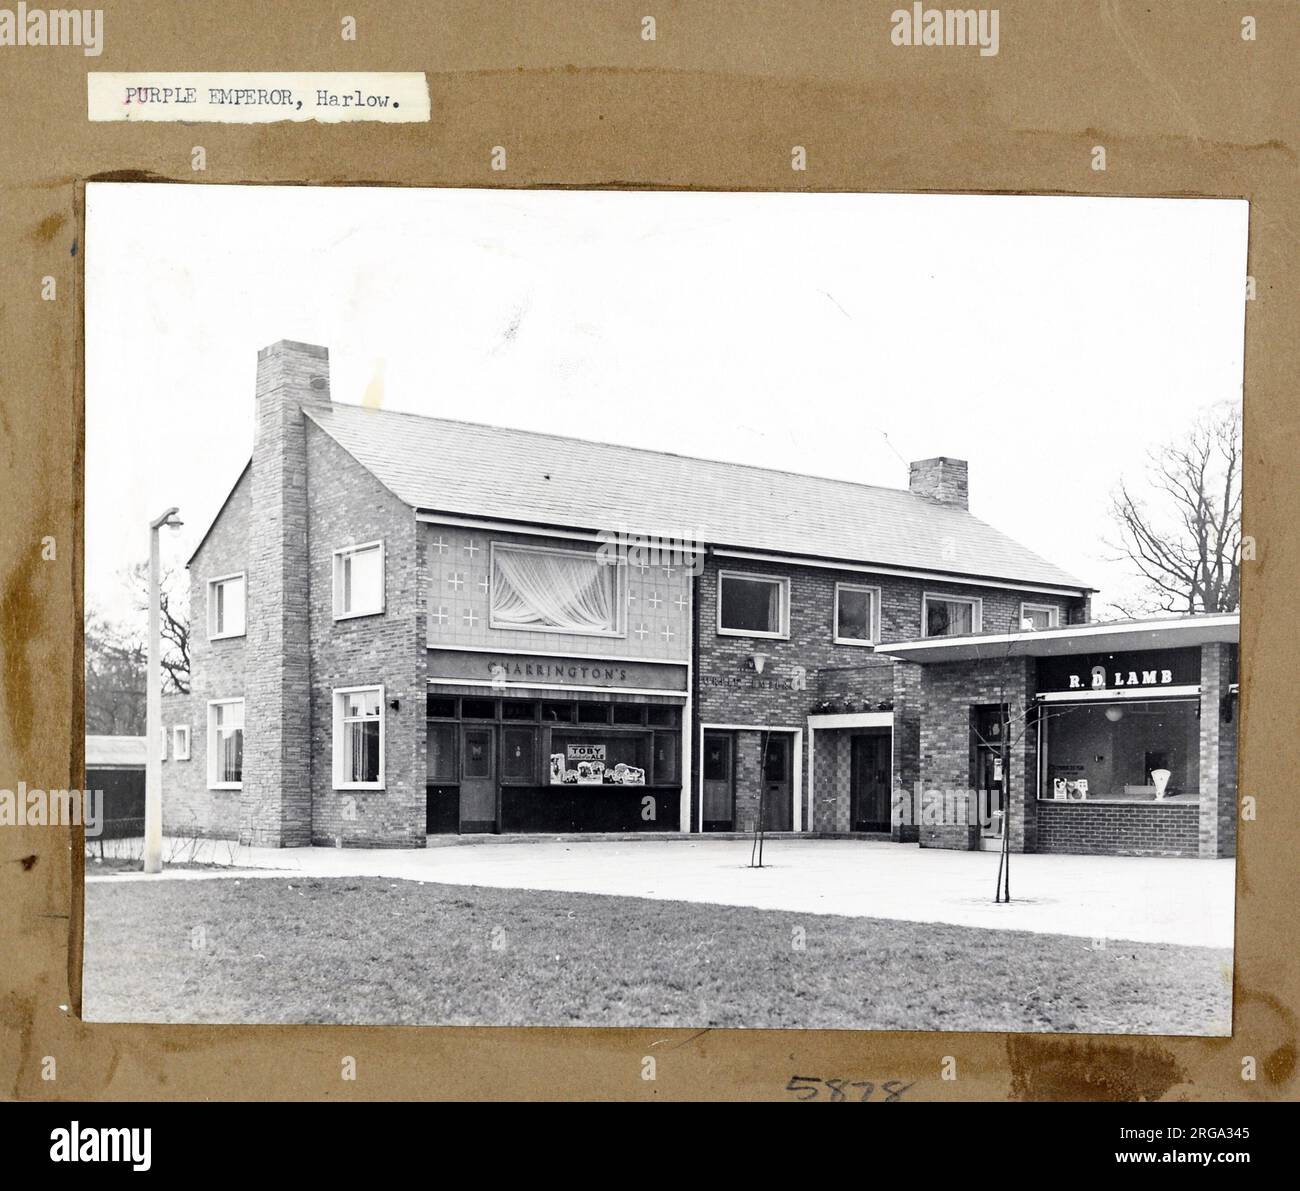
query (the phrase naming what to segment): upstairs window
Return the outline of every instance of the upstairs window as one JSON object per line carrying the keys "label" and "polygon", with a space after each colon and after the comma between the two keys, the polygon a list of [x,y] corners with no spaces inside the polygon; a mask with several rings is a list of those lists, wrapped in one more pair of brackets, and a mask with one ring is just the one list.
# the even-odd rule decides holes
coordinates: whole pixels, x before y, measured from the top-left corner
{"label": "upstairs window", "polygon": [[334,690],[334,742],[333,755],[334,785],[336,789],[378,789],[384,786],[384,760],[383,687],[375,686]]}
{"label": "upstairs window", "polygon": [[1020,629],[1026,631],[1037,631],[1045,629],[1055,628],[1059,626],[1059,609],[1054,606],[1022,603],[1020,609]]}
{"label": "upstairs window", "polygon": [[491,595],[490,624],[492,628],[604,636],[622,636],[624,631],[622,575],[625,569],[592,552],[493,543],[491,555]]}
{"label": "upstairs window", "polygon": [[834,641],[839,644],[874,645],[879,639],[880,589],[875,587],[836,583],[835,602]]}
{"label": "upstairs window", "polygon": [[789,634],[788,583],[787,579],[736,573],[720,572],[719,579],[718,633],[725,635],[783,638]]}
{"label": "upstairs window", "polygon": [[982,619],[982,601],[975,599],[933,595],[926,593],[923,597],[923,615],[924,637],[961,636],[980,632]]}
{"label": "upstairs window", "polygon": [[335,550],[333,558],[334,618],[338,619],[380,613],[384,611],[384,553],[382,540],[361,545]]}
{"label": "upstairs window", "polygon": [[189,761],[191,756],[190,735],[190,725],[177,725],[172,728],[173,742],[173,756],[176,761]]}
{"label": "upstairs window", "polygon": [[211,580],[208,585],[208,634],[210,640],[241,636],[245,635],[245,575],[241,573]]}

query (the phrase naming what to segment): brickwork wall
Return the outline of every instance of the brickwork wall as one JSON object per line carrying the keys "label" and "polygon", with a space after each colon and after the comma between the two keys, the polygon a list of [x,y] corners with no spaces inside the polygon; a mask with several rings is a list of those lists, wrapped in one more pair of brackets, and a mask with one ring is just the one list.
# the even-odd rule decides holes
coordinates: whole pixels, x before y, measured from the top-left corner
{"label": "brickwork wall", "polygon": [[[309,513],[310,569],[310,786],[313,802],[311,842],[322,845],[423,847],[425,843],[425,787],[426,777],[424,608],[421,597],[422,535],[413,513],[319,428],[309,423],[306,436],[307,466],[311,496]],[[385,787],[382,791],[333,789],[334,689],[369,685],[384,686]],[[336,549],[377,540],[384,541],[385,595],[383,613],[335,620],[333,605],[333,553]]]}
{"label": "brickwork wall", "polygon": [[891,786],[892,790],[891,837],[897,842],[919,842],[919,809],[916,803],[916,791],[921,775],[921,696],[923,667],[915,663],[895,662],[893,669],[894,708]]}
{"label": "brickwork wall", "polygon": [[252,478],[252,505],[247,534],[249,577],[247,601],[247,647],[251,664],[247,667],[242,815],[251,843],[262,846],[304,846],[312,837],[309,629],[308,611],[310,538],[308,522],[305,404],[328,402],[328,356],[324,348],[281,342],[259,351]]}
{"label": "brickwork wall", "polygon": [[[958,818],[969,819],[967,799],[974,796],[972,741],[972,708],[1006,703],[1016,714],[1031,706],[1035,692],[1033,660],[1005,657],[929,665],[923,668],[921,692],[920,761],[923,796],[920,836],[921,846],[966,849],[978,847],[979,827],[977,823],[930,820],[951,820],[953,811],[937,815],[938,806],[953,807]],[[1032,728],[1022,732],[1012,728],[1011,774],[1006,786],[1010,848],[1015,851],[1035,851],[1037,750],[1036,733]]]}
{"label": "brickwork wall", "polygon": [[1199,853],[1199,811],[1196,803],[1119,805],[1082,802],[1059,803],[1049,800],[1038,805],[1038,851],[1123,856],[1196,857]]}
{"label": "brickwork wall", "polygon": [[1235,679],[1236,647],[1226,644],[1206,644],[1201,649],[1200,781],[1199,854],[1206,857],[1234,856],[1236,849],[1237,798],[1237,746],[1239,707],[1232,706],[1232,722],[1226,724],[1222,718],[1230,684]]}
{"label": "brickwork wall", "polygon": [[[834,642],[835,588],[839,582],[880,588],[880,635],[883,642],[911,639],[922,636],[922,593],[979,598],[982,602],[982,631],[1006,631],[1019,627],[1021,601],[1059,607],[1063,624],[1080,615],[1087,601],[1015,591],[882,575],[867,575],[805,565],[754,562],[716,557],[708,558],[698,584],[698,654],[695,734],[701,723],[805,727],[807,716],[825,699],[835,704],[835,710],[869,711],[893,701],[896,720],[893,783],[897,800],[907,797],[921,774],[921,667],[875,655],[870,648]],[[719,571],[788,578],[790,591],[789,638],[781,639],[725,635],[717,631]],[[761,677],[745,665],[754,652],[769,658]],[[917,840],[917,828],[899,825],[893,833],[900,840]],[[743,780],[746,744],[738,742],[737,779]],[[805,777],[803,790],[804,824],[810,822]],[[698,771],[692,774],[692,790],[698,789]],[[802,772],[807,774],[808,756],[803,756]]]}
{"label": "brickwork wall", "polygon": [[191,761],[174,762],[170,745],[162,770],[163,826],[166,834],[236,839],[241,837],[242,814],[240,790],[210,790],[208,779],[208,703],[213,700],[244,697],[247,657],[247,636],[208,639],[208,581],[212,578],[245,572],[247,589],[256,583],[249,573],[248,533],[252,494],[251,471],[246,470],[237,482],[219,516],[189,565],[191,632],[191,695],[165,695],[162,701],[162,721],[168,729],[181,722],[190,725]]}

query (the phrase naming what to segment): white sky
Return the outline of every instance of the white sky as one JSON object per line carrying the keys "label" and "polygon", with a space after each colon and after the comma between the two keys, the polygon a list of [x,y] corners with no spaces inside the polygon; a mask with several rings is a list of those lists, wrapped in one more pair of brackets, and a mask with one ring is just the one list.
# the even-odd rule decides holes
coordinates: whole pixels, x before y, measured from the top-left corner
{"label": "white sky", "polygon": [[176,503],[186,526],[164,542],[164,561],[183,565],[250,453],[256,350],[283,337],[329,346],[334,400],[355,403],[377,378],[387,408],[551,432],[905,488],[908,460],[943,454],[970,460],[971,511],[1102,590],[1093,615],[1133,587],[1128,564],[1109,562],[1107,498],[1121,475],[1137,475],[1148,448],[1180,435],[1206,405],[1241,400],[1247,205],[1241,201],[865,195],[552,192],[90,184],[87,199],[86,581],[88,606],[123,615],[130,607],[119,574],[147,552],[147,520]]}

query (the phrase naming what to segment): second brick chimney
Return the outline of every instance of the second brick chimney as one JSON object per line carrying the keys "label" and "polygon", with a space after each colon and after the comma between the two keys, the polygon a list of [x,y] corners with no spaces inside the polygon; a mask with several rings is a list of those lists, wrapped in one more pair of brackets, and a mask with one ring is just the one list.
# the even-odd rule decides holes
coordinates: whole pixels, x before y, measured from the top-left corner
{"label": "second brick chimney", "polygon": [[968,465],[966,460],[944,457],[935,457],[912,462],[909,466],[909,488],[912,493],[965,509],[968,509]]}
{"label": "second brick chimney", "polygon": [[247,641],[245,689],[246,748],[242,799],[244,822],[250,826],[254,846],[302,846],[311,844],[312,801],[311,796],[308,533],[306,432],[302,406],[329,402],[329,351],[324,347],[282,340],[258,352],[247,587]]}

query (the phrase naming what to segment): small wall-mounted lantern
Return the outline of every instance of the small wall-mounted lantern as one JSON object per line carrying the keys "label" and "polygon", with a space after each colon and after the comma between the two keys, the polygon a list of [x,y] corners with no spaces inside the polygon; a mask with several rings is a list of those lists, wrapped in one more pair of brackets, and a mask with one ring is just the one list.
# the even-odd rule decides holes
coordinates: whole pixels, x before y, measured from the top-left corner
{"label": "small wall-mounted lantern", "polygon": [[750,656],[746,663],[748,667],[760,675],[764,672],[768,659],[768,655],[760,652],[756,652]]}
{"label": "small wall-mounted lantern", "polygon": [[1229,688],[1229,692],[1220,698],[1220,719],[1222,723],[1229,724],[1233,722],[1235,706],[1238,696],[1238,684],[1232,684]]}

